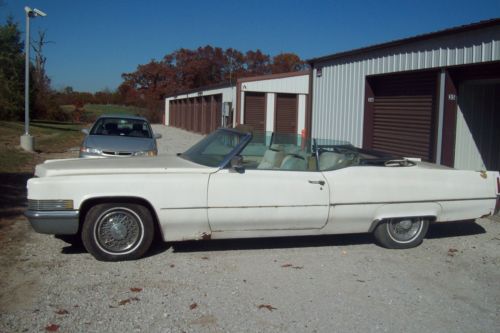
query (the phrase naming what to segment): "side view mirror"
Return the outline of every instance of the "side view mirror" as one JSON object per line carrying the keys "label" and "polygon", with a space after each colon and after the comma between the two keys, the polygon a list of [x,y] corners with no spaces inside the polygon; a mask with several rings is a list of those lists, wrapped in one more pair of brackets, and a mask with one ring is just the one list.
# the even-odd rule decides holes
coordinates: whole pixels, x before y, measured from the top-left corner
{"label": "side view mirror", "polygon": [[154,133],[154,138],[156,139],[158,139],[162,138],[162,135],[158,133]]}
{"label": "side view mirror", "polygon": [[231,159],[230,164],[232,169],[239,173],[244,173],[243,159],[240,155],[236,155],[238,156],[235,156]]}
{"label": "side view mirror", "polygon": [[81,130],[81,132],[87,135],[89,134],[89,129],[87,128],[85,128]]}

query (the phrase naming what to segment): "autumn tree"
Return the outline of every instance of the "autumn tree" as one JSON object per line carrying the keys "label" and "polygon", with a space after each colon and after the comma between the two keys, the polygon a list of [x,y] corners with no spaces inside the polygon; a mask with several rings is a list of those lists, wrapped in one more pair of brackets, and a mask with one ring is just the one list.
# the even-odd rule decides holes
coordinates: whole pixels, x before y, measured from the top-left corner
{"label": "autumn tree", "polygon": [[292,53],[281,53],[273,57],[271,68],[271,73],[282,73],[298,71],[305,70],[306,66],[305,62],[300,59],[296,54]]}
{"label": "autumn tree", "polygon": [[262,53],[258,48],[256,51],[247,51],[245,57],[245,67],[247,76],[263,75],[271,73],[270,72],[271,65],[270,60],[270,56]]}
{"label": "autumn tree", "polygon": [[182,48],[164,56],[160,61],[152,60],[148,63],[137,67],[136,71],[122,74],[123,82],[119,87],[118,91],[124,103],[147,107],[149,109],[162,110],[164,98],[186,90],[222,83],[229,83],[234,84],[238,78],[252,76],[286,72],[304,69],[304,62],[296,55],[292,53],[283,53],[272,58],[258,49],[248,51],[244,53],[232,48],[224,49],[207,45],[196,49],[190,49]]}

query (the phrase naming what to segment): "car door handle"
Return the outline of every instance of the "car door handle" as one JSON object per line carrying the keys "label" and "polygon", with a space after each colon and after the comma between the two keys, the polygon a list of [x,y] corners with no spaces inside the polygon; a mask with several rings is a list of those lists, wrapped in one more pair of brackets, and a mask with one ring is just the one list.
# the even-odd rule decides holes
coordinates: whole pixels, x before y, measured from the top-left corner
{"label": "car door handle", "polygon": [[310,185],[311,184],[314,184],[325,185],[325,181],[321,180],[309,180]]}

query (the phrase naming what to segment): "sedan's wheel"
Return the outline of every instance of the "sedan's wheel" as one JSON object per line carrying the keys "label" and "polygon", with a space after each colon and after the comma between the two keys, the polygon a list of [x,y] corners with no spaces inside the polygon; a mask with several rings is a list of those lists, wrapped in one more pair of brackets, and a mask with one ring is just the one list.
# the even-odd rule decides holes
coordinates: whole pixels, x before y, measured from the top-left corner
{"label": "sedan's wheel", "polygon": [[106,261],[130,260],[140,258],[150,248],[154,234],[154,224],[149,210],[143,206],[135,204],[120,204],[109,203],[97,205],[91,208],[87,214],[85,220],[82,230],[82,239],[85,247],[96,259]]}
{"label": "sedan's wheel", "polygon": [[429,219],[422,217],[413,217],[411,218],[400,218],[388,219],[380,222],[374,232],[374,235],[379,244],[387,248],[402,249],[415,247],[421,244],[427,232],[429,225]]}

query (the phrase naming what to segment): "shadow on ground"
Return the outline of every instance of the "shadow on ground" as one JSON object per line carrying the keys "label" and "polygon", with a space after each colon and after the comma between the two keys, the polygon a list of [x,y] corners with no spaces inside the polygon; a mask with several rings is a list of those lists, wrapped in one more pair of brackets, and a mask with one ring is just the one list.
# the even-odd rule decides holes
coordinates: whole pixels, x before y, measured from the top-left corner
{"label": "shadow on ground", "polygon": [[[216,251],[281,249],[294,248],[322,247],[329,246],[345,246],[356,245],[375,244],[374,237],[370,234],[348,234],[346,235],[304,236],[286,237],[260,238],[216,240],[188,241],[171,243],[156,241],[148,252],[145,257],[151,257],[162,253],[172,247],[174,252],[182,253]],[[482,234],[486,232],[484,228],[478,224],[472,221],[461,222],[437,223],[430,226],[428,234],[426,238],[434,239],[475,235]],[[81,242],[74,242],[60,249],[62,254],[79,254],[87,252]]]}
{"label": "shadow on ground", "polygon": [[[344,235],[307,236],[291,237],[267,238],[237,239],[220,240],[202,241],[191,241],[175,243],[171,244],[175,252],[221,251],[238,250],[271,249],[302,248],[313,247],[336,246],[346,246],[355,245],[374,244],[375,240],[371,234],[348,234]],[[486,231],[483,227],[473,221],[440,223],[431,225],[426,238],[433,239],[455,237],[473,235],[485,233]]]}
{"label": "shadow on ground", "polygon": [[[28,179],[32,177],[32,173],[0,173],[0,219],[12,217],[21,214],[27,205],[26,195],[26,184]],[[0,228],[3,226],[0,222]]]}
{"label": "shadow on ground", "polygon": [[461,221],[441,223],[435,223],[431,225],[427,234],[426,238],[430,239],[443,238],[463,236],[474,235],[486,233],[486,230],[482,226],[478,224],[473,220],[466,221]]}

